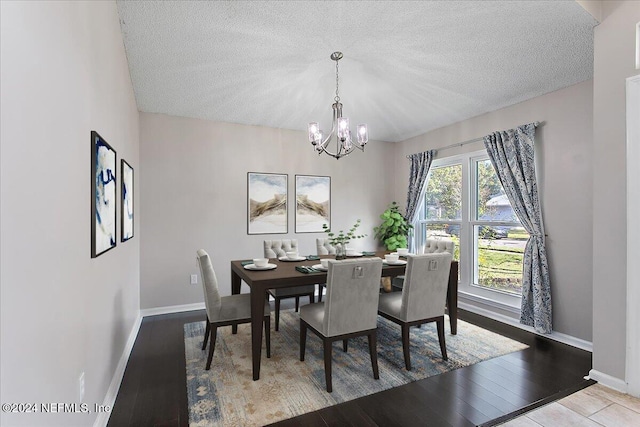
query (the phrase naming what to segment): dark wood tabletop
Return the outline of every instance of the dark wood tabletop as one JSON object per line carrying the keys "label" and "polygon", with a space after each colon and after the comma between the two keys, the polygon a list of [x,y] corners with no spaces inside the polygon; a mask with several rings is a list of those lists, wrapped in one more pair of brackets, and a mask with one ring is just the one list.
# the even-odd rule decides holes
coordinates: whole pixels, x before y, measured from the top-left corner
{"label": "dark wood tabletop", "polygon": [[[265,296],[267,289],[325,283],[327,278],[327,272],[303,273],[296,270],[297,266],[311,266],[320,264],[320,260],[288,261],[281,261],[277,259],[270,259],[269,263],[277,265],[276,269],[268,270],[246,270],[243,264],[251,260],[237,260],[231,261],[232,294],[239,294],[243,280],[251,289],[252,342],[253,379],[258,381],[260,372],[260,364],[262,341],[262,322]],[[447,306],[450,319],[451,333],[457,334],[457,314],[458,262],[452,261],[447,298]],[[403,275],[405,271],[405,264],[397,265],[389,265],[383,264],[382,277],[392,277]],[[383,259],[387,252],[381,251],[373,255]],[[334,259],[333,255],[319,257]],[[233,326],[233,333],[237,332],[237,326]]]}

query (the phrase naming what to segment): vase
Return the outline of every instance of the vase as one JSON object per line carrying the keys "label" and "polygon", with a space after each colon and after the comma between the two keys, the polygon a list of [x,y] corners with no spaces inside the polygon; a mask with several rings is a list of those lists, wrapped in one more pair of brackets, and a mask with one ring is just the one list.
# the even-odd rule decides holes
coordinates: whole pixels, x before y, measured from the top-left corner
{"label": "vase", "polygon": [[341,260],[346,258],[346,245],[343,243],[336,243],[335,247],[336,251],[336,255],[335,259],[337,260]]}

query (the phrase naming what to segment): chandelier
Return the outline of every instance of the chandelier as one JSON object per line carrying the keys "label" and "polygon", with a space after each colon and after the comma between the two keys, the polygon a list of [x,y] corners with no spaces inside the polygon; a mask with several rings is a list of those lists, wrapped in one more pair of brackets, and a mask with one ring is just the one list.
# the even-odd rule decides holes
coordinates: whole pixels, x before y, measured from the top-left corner
{"label": "chandelier", "polygon": [[[357,125],[357,141],[353,141],[348,118],[342,116],[342,103],[340,103],[339,90],[338,62],[344,55],[340,52],[335,52],[331,54],[330,58],[336,62],[336,89],[333,106],[333,118],[331,130],[325,138],[317,122],[310,122],[308,128],[309,140],[319,154],[325,153],[337,159],[350,154],[356,147],[364,152],[364,147],[368,140],[368,132],[366,123]],[[335,152],[330,152],[329,147],[333,135],[335,138],[336,148]]]}

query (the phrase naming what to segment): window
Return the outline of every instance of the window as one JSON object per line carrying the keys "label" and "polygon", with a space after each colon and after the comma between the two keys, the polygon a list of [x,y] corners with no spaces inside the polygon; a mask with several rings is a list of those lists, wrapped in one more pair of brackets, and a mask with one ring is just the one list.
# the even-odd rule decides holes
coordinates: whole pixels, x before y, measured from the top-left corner
{"label": "window", "polygon": [[451,238],[457,244],[454,258],[460,262],[459,277],[461,291],[515,307],[520,305],[523,254],[528,235],[521,225],[506,196],[486,152],[482,151],[433,161],[428,178],[424,198],[415,226],[417,248],[423,247],[426,239],[440,236]]}

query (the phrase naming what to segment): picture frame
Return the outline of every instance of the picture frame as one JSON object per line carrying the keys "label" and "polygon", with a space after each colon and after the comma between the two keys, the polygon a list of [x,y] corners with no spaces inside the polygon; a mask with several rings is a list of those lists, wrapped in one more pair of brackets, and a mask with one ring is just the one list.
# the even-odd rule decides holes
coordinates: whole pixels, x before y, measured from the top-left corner
{"label": "picture frame", "polygon": [[288,231],[288,174],[247,172],[247,234],[251,235],[256,234],[286,234]]}
{"label": "picture frame", "polygon": [[323,224],[327,224],[330,229],[331,225],[331,178],[327,176],[301,175],[295,175],[295,233],[316,233],[324,231]]}
{"label": "picture frame", "polygon": [[134,237],[134,169],[123,159],[121,159],[121,242],[125,242]]}
{"label": "picture frame", "polygon": [[116,247],[117,241],[116,235],[117,187],[117,173],[116,169],[117,161],[117,152],[95,131],[91,131],[91,251],[91,258],[95,258]]}

